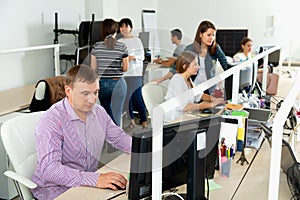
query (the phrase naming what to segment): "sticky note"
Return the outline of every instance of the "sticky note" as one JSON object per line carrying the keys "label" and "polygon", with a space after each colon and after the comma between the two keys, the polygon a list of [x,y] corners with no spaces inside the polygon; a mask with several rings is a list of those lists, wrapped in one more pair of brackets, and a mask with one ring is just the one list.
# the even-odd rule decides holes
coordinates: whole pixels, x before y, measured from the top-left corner
{"label": "sticky note", "polygon": [[240,140],[244,141],[245,134],[243,133],[245,133],[245,129],[240,127],[238,129],[238,134],[237,139]]}

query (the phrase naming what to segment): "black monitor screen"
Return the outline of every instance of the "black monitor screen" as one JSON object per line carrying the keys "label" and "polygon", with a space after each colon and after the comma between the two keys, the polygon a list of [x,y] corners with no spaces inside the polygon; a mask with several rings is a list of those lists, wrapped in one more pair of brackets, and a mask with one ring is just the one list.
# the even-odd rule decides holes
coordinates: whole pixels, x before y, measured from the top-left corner
{"label": "black monitor screen", "polygon": [[[277,50],[269,54],[268,63],[268,65],[271,65],[275,67],[279,65],[280,54],[280,50]],[[259,53],[263,53],[262,52],[267,50],[275,46],[261,46],[259,49]],[[262,58],[258,60],[258,66],[264,65],[263,64],[263,58]]]}
{"label": "black monitor screen", "polygon": [[[221,116],[215,116],[208,118],[204,118],[177,123],[163,126],[163,150],[162,183],[162,190],[164,191],[187,183],[187,199],[196,199],[204,197],[204,185],[205,171],[214,171],[217,154],[217,147],[219,136]],[[135,133],[133,135],[129,186],[129,199],[138,199],[151,196],[152,164],[152,129]],[[206,139],[204,143],[205,148],[199,150],[199,143],[202,137],[198,136],[204,134]]]}
{"label": "black monitor screen", "polygon": [[101,31],[102,21],[82,21],[79,26],[79,30],[78,43],[79,47],[89,46],[93,46],[96,42],[104,40],[103,39],[101,33]]}
{"label": "black monitor screen", "polygon": [[237,53],[241,48],[241,41],[243,38],[248,36],[248,29],[218,29],[216,35],[216,41],[221,47],[226,56],[228,56],[233,57],[235,53]]}
{"label": "black monitor screen", "polygon": [[[251,93],[253,90],[255,86],[257,75],[257,64],[255,61],[254,63],[250,64],[240,71],[239,84],[239,91],[245,90],[247,93]],[[224,90],[225,95],[224,99],[227,100],[231,100],[232,98],[232,88],[233,74],[225,79]],[[234,62],[232,63],[228,63],[228,69],[241,63],[243,62]]]}
{"label": "black monitor screen", "polygon": [[92,48],[89,46],[85,46],[87,47],[83,47],[77,48],[75,53],[76,57],[76,62],[77,66],[79,64],[83,64],[90,65],[90,52]]}

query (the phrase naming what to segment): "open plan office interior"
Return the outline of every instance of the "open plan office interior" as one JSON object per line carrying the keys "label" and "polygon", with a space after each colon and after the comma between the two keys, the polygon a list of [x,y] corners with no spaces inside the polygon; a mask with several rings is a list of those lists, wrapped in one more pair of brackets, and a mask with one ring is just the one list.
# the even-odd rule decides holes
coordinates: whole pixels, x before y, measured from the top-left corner
{"label": "open plan office interior", "polygon": [[[266,112],[257,114],[252,110],[247,122],[251,127],[251,118],[263,117],[263,114],[273,114],[266,127],[259,127],[259,132],[255,129],[249,131],[248,144],[244,146],[234,156],[225,153],[231,159],[229,175],[222,173],[222,166],[218,166],[213,181],[201,176],[205,175],[204,156],[198,159],[200,142],[203,138],[220,137],[209,133],[219,133],[217,129],[222,129],[221,124],[227,122],[237,126],[238,120],[230,119],[217,116],[201,119],[188,118],[186,123],[177,122],[171,125],[162,125],[162,110],[173,110],[172,103],[179,104],[178,100],[162,103],[149,119],[149,129],[143,132],[136,131],[129,134],[138,134],[151,135],[153,130],[160,130],[161,137],[167,141],[179,134],[178,143],[162,154],[174,157],[173,151],[181,150],[176,148],[186,141],[190,141],[188,150],[180,154],[172,165],[163,167],[154,174],[151,169],[155,164],[162,165],[158,159],[151,160],[156,154],[146,157],[136,154],[130,158],[125,158],[127,163],[135,163],[137,167],[150,168],[146,173],[134,173],[127,167],[126,178],[129,173],[132,178],[129,182],[127,194],[118,195],[115,199],[135,199],[150,196],[161,198],[166,191],[172,194],[177,192],[181,197],[173,195],[172,198],[193,199],[203,195],[208,199],[297,199],[297,191],[291,189],[293,185],[287,175],[287,170],[282,170],[283,162],[297,163],[300,148],[298,144],[300,138],[297,133],[298,115],[294,127],[283,131],[290,110],[299,111],[300,103],[297,85],[300,62],[300,50],[299,28],[296,21],[300,16],[295,0],[285,2],[256,0],[245,3],[235,0],[229,2],[194,0],[187,1],[171,0],[108,0],[50,1],[42,2],[35,0],[23,1],[5,1],[1,7],[2,19],[0,23],[2,30],[0,57],[1,68],[0,101],[0,119],[1,125],[11,118],[26,114],[35,91],[35,86],[38,81],[51,77],[63,75],[71,66],[81,62],[97,38],[97,30],[105,18],[112,18],[117,21],[124,17],[130,18],[133,23],[133,35],[140,37],[144,45],[150,47],[144,51],[151,55],[144,77],[145,84],[157,76],[162,76],[169,70],[160,68],[152,62],[156,57],[166,58],[170,56],[175,48],[170,39],[170,31],[176,27],[183,31],[182,43],[187,44],[192,43],[199,23],[204,20],[211,20],[217,28],[216,40],[227,56],[231,57],[239,50],[241,37],[248,36],[253,40],[254,49],[258,52],[261,46],[263,51],[243,66],[233,67],[218,76],[194,89],[192,95],[221,81],[231,99],[233,104],[238,103],[240,97],[248,96],[239,93],[240,88],[234,85],[246,82],[257,89],[254,76],[247,80],[249,71],[245,70],[245,66],[251,65],[260,59],[267,59],[275,66],[273,72],[279,75],[277,95],[265,95],[264,86],[260,85],[257,93],[265,97],[269,107]],[[9,162],[1,139],[0,150],[0,199],[14,199],[19,198],[13,182],[3,174],[8,169],[13,169]],[[162,148],[154,138],[143,140],[137,136],[134,142],[136,151],[146,151],[142,153]],[[81,188],[71,190],[57,199],[76,199],[76,192]],[[171,178],[170,172],[179,166],[182,171]],[[97,192],[83,191],[88,193],[92,199],[97,199]],[[111,192],[104,191],[106,199],[112,197]],[[89,31],[80,32],[84,26],[89,26]],[[152,180],[163,182],[159,188]],[[138,166],[142,161],[147,161],[147,166]],[[224,80],[230,78],[233,84],[229,84]],[[292,154],[292,159],[283,160]],[[209,143],[202,143],[207,149]],[[218,148],[218,144],[214,144],[212,148]],[[282,99],[281,108],[277,105]],[[281,119],[276,113],[286,118]],[[235,127],[224,125],[229,129]]]}

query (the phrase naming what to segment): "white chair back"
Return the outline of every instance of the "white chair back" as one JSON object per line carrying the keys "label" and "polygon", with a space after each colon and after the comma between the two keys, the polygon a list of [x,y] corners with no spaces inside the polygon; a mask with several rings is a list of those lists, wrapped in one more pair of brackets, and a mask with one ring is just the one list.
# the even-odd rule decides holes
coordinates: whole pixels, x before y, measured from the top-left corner
{"label": "white chair back", "polygon": [[[36,126],[40,118],[44,111],[21,115],[13,118],[12,118],[3,123],[1,127],[1,135],[4,147],[11,163],[16,173],[24,178],[31,179],[33,175],[37,162],[37,156],[35,138],[34,134]],[[20,191],[24,199],[33,199],[33,196],[29,188],[22,184],[20,184]]]}
{"label": "white chair back", "polygon": [[142,87],[142,94],[145,105],[149,115],[152,116],[152,112],[153,108],[154,107],[164,102],[165,100],[164,98],[166,94],[168,88],[166,83],[158,84],[153,82],[149,82]]}

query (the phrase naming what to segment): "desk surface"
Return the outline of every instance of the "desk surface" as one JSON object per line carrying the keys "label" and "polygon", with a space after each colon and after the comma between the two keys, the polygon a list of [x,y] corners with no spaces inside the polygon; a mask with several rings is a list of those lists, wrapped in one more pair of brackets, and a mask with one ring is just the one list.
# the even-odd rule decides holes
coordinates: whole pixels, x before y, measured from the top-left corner
{"label": "desk surface", "polygon": [[25,86],[7,90],[3,91],[0,91],[0,97],[1,101],[0,106],[0,115],[2,115],[16,111],[23,109],[28,108],[31,102],[34,92],[35,88],[35,84],[30,84],[32,85],[27,85]]}
{"label": "desk surface", "polygon": [[144,83],[147,83],[153,80],[154,79],[160,78],[167,74],[171,68],[163,66],[160,64],[152,63],[148,63],[144,76]]}
{"label": "desk surface", "polygon": [[[239,185],[242,178],[247,171],[250,166],[244,163],[243,167],[235,162],[240,158],[241,152],[236,152],[231,168],[230,177],[226,178],[220,176],[218,171],[216,171],[214,181],[224,188],[210,191],[210,195],[211,199],[221,199],[219,198],[230,199],[234,194],[236,189]],[[119,193],[124,191],[115,192],[111,190],[107,189],[100,189],[85,187],[76,187],[72,188],[57,198],[57,200],[64,200],[71,199],[75,200],[86,199],[106,199]],[[118,157],[99,170],[100,172],[115,171],[122,173],[126,178],[130,168],[130,155],[123,154],[119,157]],[[245,151],[245,155],[250,164],[257,151],[255,149],[251,149],[247,148]],[[185,120],[198,118],[200,116],[192,114],[186,113],[178,119],[179,120],[185,119]],[[127,195],[123,194],[115,198],[116,200],[123,199],[127,199]],[[185,192],[187,187],[183,186],[179,188],[179,192]]]}
{"label": "desk surface", "polygon": [[[91,199],[92,200],[100,200],[107,199],[116,195],[119,193],[125,192],[123,191],[115,191],[108,189],[100,189],[89,187],[75,187],[70,189],[55,199],[58,200],[83,200],[83,199],[87,200]],[[128,154],[123,154],[118,157],[110,162],[106,165],[98,170],[100,172],[105,173],[110,171],[114,171],[123,174],[126,178],[130,169],[130,155]],[[125,194],[115,198],[115,200],[120,199],[127,199],[127,197]]]}
{"label": "desk surface", "polygon": [[156,63],[148,63],[146,70],[147,71],[149,71],[154,70],[159,68],[164,69],[170,69],[171,67]]}
{"label": "desk surface", "polygon": [[160,68],[161,66],[161,64],[152,63],[148,63],[146,70],[147,71],[149,71]]}
{"label": "desk surface", "polygon": [[[264,142],[260,150],[253,161],[252,166],[245,164],[242,166],[236,163],[242,153],[237,152],[232,164],[232,166],[229,178],[219,177],[219,171],[216,171],[214,181],[223,188],[210,191],[210,199],[252,199],[267,199],[268,195],[268,184],[270,156],[270,148],[268,143]],[[87,200],[92,199],[97,200],[107,199],[114,196],[124,191],[117,191],[117,192],[107,189],[99,189],[87,187],[76,187],[69,190],[58,197],[57,200],[80,200],[85,199]],[[125,170],[129,171],[130,155],[126,154],[122,154],[107,165],[100,169],[101,172],[114,171],[120,172],[126,177],[128,173]],[[287,185],[285,174],[281,173],[280,182],[279,199],[290,199],[291,195]],[[257,150],[246,148],[245,153],[247,159],[250,164]],[[127,199],[127,195],[124,194],[113,199],[117,200],[122,200]],[[179,192],[184,192],[185,186],[179,188]],[[242,178],[245,174],[245,179],[241,182]]]}
{"label": "desk surface", "polygon": [[[245,164],[242,166],[236,162],[240,156],[240,152],[237,152],[233,162],[232,163],[232,167],[229,178],[219,177],[219,171],[216,171],[215,178],[215,182],[223,187],[222,189],[218,189],[216,190],[210,191],[210,199],[231,199],[243,176],[249,167],[250,165]],[[91,199],[106,199],[118,194],[124,191],[119,191],[115,192],[111,190],[107,189],[99,189],[87,187],[74,187],[69,190],[58,197],[57,200],[66,200],[70,199],[74,200]],[[105,166],[98,170],[101,172],[116,171],[123,174],[126,178],[130,167],[130,155],[126,154],[122,154],[122,155],[118,157]],[[245,154],[249,162],[252,160],[256,152],[256,149],[246,149]],[[123,194],[115,198],[116,200],[127,199],[127,195]],[[184,186],[180,188],[180,192],[184,192],[185,188]]]}

